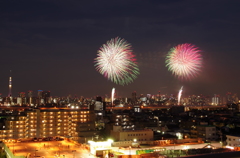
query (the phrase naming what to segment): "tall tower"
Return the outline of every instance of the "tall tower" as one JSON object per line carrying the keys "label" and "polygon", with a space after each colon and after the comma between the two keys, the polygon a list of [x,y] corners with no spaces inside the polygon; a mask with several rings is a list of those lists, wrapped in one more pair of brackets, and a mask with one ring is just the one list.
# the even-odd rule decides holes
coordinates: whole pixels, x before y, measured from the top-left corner
{"label": "tall tower", "polygon": [[12,83],[11,70],[10,71],[9,84],[9,92],[8,97],[12,97]]}

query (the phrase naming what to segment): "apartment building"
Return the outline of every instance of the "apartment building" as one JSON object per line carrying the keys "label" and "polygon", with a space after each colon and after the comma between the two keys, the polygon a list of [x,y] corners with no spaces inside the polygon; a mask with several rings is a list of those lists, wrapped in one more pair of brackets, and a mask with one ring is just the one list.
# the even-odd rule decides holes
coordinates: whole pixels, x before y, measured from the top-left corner
{"label": "apartment building", "polygon": [[240,135],[226,135],[227,139],[226,140],[227,146],[235,147],[239,147],[240,145]]}
{"label": "apartment building", "polygon": [[93,133],[95,130],[95,115],[94,111],[86,109],[69,109],[47,108],[41,108],[37,109],[27,110],[20,115],[6,116],[2,121],[0,129],[0,140],[15,139],[43,138],[61,136],[73,139],[74,140],[78,140],[80,136],[85,136],[84,133]]}
{"label": "apartment building", "polygon": [[135,126],[133,123],[132,121],[131,123],[131,119],[129,115],[130,114],[113,114],[111,118],[112,120],[110,121],[114,122],[114,125],[117,126],[121,126],[123,130],[134,130]]}
{"label": "apartment building", "polygon": [[0,136],[0,140],[13,139],[25,138],[25,126],[26,117],[24,116],[7,116],[9,117],[5,117],[1,118]]}
{"label": "apartment building", "polygon": [[196,128],[197,129],[191,130],[191,137],[194,138],[202,138],[202,140],[207,141],[213,141],[217,139],[219,137],[216,134],[216,127],[211,125],[200,125],[196,126]]}

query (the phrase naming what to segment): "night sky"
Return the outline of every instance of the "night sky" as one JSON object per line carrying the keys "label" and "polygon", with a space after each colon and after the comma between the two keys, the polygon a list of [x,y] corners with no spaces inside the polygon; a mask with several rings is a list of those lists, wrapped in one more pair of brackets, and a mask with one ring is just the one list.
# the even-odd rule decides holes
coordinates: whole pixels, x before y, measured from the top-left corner
{"label": "night sky", "polygon": [[[36,96],[37,90],[50,90],[52,96],[65,96],[69,95],[91,97],[98,95],[103,96],[111,94],[111,90],[114,86],[119,97],[130,97],[133,90],[140,94],[157,94],[159,90],[163,94],[177,94],[179,89],[183,86],[183,96],[194,94],[198,95],[202,94],[212,96],[216,94],[224,95],[228,92],[239,94],[240,90],[240,61],[240,1],[236,0],[116,0],[70,0],[66,1],[60,0],[1,0],[0,5],[0,50],[1,56],[0,71],[0,93],[4,96],[8,95],[8,81],[11,69],[13,80],[13,96],[17,96],[19,92],[26,92],[31,89]],[[140,74],[134,82],[124,86],[116,85],[96,71],[93,62],[99,48],[107,41],[118,36],[125,39],[131,44],[139,65]],[[165,64],[165,59],[170,48],[182,43],[191,43],[202,49],[203,67],[198,77],[191,80],[183,81],[179,80],[169,72]]]}

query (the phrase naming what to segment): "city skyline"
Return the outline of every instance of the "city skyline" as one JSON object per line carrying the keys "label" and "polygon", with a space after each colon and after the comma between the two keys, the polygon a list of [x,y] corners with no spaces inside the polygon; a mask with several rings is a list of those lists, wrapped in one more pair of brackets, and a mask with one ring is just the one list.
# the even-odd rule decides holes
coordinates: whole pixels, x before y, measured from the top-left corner
{"label": "city skyline", "polygon": [[[2,55],[0,85],[0,92],[3,96],[7,96],[9,92],[9,77],[12,76],[12,93],[15,97],[20,92],[43,90],[49,90],[55,96],[62,96],[73,95],[90,97],[95,96],[111,95],[111,90],[114,86],[119,96],[126,97],[131,96],[131,92],[135,91],[139,94],[157,94],[159,90],[164,94],[177,94],[179,89],[184,86],[183,95],[194,94],[212,95],[217,94],[224,95],[228,92],[239,94],[240,86],[238,76],[238,70],[239,48],[238,44],[240,31],[237,27],[240,23],[237,19],[240,14],[238,7],[240,2],[236,1],[227,2],[222,0],[202,1],[192,2],[188,0],[180,1],[163,1],[159,2],[151,1],[140,2],[136,1],[120,1],[114,3],[110,1],[99,2],[97,1],[79,2],[72,0],[67,3],[59,1],[27,1],[22,2],[12,1],[2,2],[0,8],[1,24],[0,51]],[[120,37],[125,39],[131,44],[138,63],[140,75],[130,84],[123,86],[115,84],[97,72],[94,67],[94,60],[101,45],[110,39]],[[184,43],[191,43],[200,48],[203,59],[203,67],[197,78],[184,81],[178,79],[170,73],[165,65],[166,55],[172,47]]]}

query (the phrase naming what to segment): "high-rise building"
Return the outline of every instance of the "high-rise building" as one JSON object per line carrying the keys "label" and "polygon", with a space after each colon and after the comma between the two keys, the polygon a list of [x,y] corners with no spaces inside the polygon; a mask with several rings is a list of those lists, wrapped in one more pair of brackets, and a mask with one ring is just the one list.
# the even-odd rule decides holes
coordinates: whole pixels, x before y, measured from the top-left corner
{"label": "high-rise building", "polygon": [[38,98],[42,98],[42,96],[43,90],[38,90]]}
{"label": "high-rise building", "polygon": [[19,95],[19,97],[24,98],[25,96],[25,92],[20,92]]}
{"label": "high-rise building", "polygon": [[96,96],[96,101],[102,102],[102,100],[103,100],[101,96]]}
{"label": "high-rise building", "polygon": [[47,104],[51,102],[50,99],[50,91],[43,91],[42,93],[42,97],[44,101],[45,104]]}
{"label": "high-rise building", "polygon": [[33,93],[30,89],[28,92],[28,98],[32,98],[33,97]]}
{"label": "high-rise building", "polygon": [[30,89],[27,94],[27,102],[30,106],[31,105],[33,104],[33,93]]}
{"label": "high-rise building", "polygon": [[214,97],[212,99],[212,105],[216,105],[214,106],[219,105],[219,96],[215,94],[214,93]]}
{"label": "high-rise building", "polygon": [[133,93],[132,91],[132,102],[133,104],[137,103],[137,94],[135,90]]}
{"label": "high-rise building", "polygon": [[20,105],[26,104],[27,102],[25,95],[25,92],[20,92],[17,98],[17,104]]}
{"label": "high-rise building", "polygon": [[39,105],[44,104],[44,99],[42,98],[43,94],[42,96],[43,90],[38,90],[37,97],[37,102]]}

